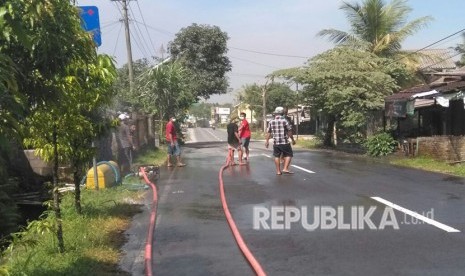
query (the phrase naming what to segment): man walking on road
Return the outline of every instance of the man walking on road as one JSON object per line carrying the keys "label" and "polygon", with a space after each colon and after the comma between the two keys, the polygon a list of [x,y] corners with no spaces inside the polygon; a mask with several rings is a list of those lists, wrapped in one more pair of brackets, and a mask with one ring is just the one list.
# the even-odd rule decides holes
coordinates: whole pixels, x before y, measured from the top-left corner
{"label": "man walking on road", "polygon": [[239,128],[239,135],[242,143],[243,151],[245,154],[245,160],[249,161],[249,146],[251,135],[251,133],[248,121],[246,119],[246,114],[243,112],[240,113],[241,124]]}
{"label": "man walking on road", "polygon": [[[292,134],[292,130],[291,126],[288,121],[284,117],[284,108],[280,107],[277,107],[274,112],[275,118],[271,120],[268,126],[267,130],[265,146],[267,149],[269,145],[269,140],[272,136],[274,140],[273,149],[273,153],[276,170],[276,175],[289,174],[293,174],[293,172],[289,170],[290,163],[293,156],[293,151],[288,139],[291,139],[293,145],[295,145],[295,141]],[[281,169],[280,162],[280,158],[281,154],[284,158],[284,163],[282,171]]]}
{"label": "man walking on road", "polygon": [[168,145],[167,166],[172,168],[173,164],[171,162],[171,156],[176,156],[177,164],[178,167],[182,167],[186,165],[185,164],[181,162],[181,157],[180,159],[181,151],[181,150],[177,139],[175,126],[174,123],[176,120],[174,116],[172,116],[166,126],[166,140]]}

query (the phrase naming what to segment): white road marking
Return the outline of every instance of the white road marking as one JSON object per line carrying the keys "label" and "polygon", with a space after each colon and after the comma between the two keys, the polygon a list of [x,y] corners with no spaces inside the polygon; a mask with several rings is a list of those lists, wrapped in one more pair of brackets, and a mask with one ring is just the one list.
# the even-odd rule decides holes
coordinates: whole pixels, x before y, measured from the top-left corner
{"label": "white road marking", "polygon": [[392,208],[409,215],[423,221],[427,223],[443,230],[447,232],[462,232],[459,230],[451,227],[419,214],[415,212],[395,204],[379,197],[371,197],[371,198]]}
{"label": "white road marking", "polygon": [[[296,165],[291,165],[291,167],[295,167],[295,168],[299,169],[308,173],[315,173],[315,172],[304,168]],[[261,155],[266,157],[268,158],[272,158],[272,156],[265,154],[262,153]]]}
{"label": "white road marking", "polygon": [[208,133],[210,134],[219,141],[224,141],[222,139],[215,135],[212,131],[213,130],[208,129],[207,132]]}
{"label": "white road marking", "polygon": [[291,165],[291,167],[295,167],[295,168],[299,169],[308,173],[315,173],[315,172],[304,168],[296,165]]}

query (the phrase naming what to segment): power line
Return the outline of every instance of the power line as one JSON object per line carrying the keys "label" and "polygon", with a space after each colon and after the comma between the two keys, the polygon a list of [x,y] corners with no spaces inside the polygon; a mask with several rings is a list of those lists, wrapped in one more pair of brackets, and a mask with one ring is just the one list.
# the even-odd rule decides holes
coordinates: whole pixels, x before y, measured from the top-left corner
{"label": "power line", "polygon": [[135,43],[141,54],[145,57],[147,57],[148,56],[143,42],[139,36],[139,33],[137,31],[137,27],[136,29],[135,27],[136,31],[132,32],[131,33],[131,37]]}
{"label": "power line", "polygon": [[422,67],[421,70],[428,68],[440,63],[445,61],[449,59],[451,59],[462,54],[463,53],[457,53],[457,54],[450,56],[446,58],[441,59],[438,61],[432,64]]}
{"label": "power line", "polygon": [[101,28],[102,29],[104,29],[113,25],[119,24],[121,22],[119,21],[112,21],[114,22],[109,22],[102,25]]}
{"label": "power line", "polygon": [[121,17],[124,17],[123,13],[121,11],[119,6],[118,5],[119,1],[113,0],[110,1],[113,2],[114,6],[119,13],[120,13]]}
{"label": "power line", "polygon": [[[297,58],[307,59],[311,57],[305,56],[289,55],[285,54],[281,54],[264,52],[259,51],[251,50],[235,47],[228,47],[231,49],[259,54],[267,55],[284,57]],[[176,34],[170,31],[154,27],[149,25],[144,22],[140,22],[136,20],[134,20],[134,21],[143,25],[144,27],[149,28],[156,31],[166,35],[174,36]]]}
{"label": "power line", "polygon": [[123,24],[120,25],[120,30],[119,30],[115,44],[113,55],[114,56],[115,56],[116,50],[118,43],[122,28],[123,28]]}
{"label": "power line", "polygon": [[156,50],[155,48],[149,32],[148,33],[148,29],[146,25],[145,20],[142,13],[140,6],[138,2],[136,2],[139,10],[139,12],[141,15],[141,17],[143,22],[148,36],[152,47],[154,51],[155,54]]}
{"label": "power line", "polygon": [[[146,40],[145,41],[145,36],[143,35],[141,30],[140,29],[138,24],[136,22],[134,25],[136,29],[136,34],[140,40],[140,42],[142,46],[143,50],[146,53],[143,53],[146,57],[151,55],[147,55],[150,51],[146,49],[150,49],[150,47]],[[134,19],[136,17],[134,12],[133,11],[131,7],[128,8],[130,8],[130,12]]]}
{"label": "power line", "polygon": [[107,35],[105,34],[109,34],[111,33],[119,27],[121,30],[122,25],[121,24],[119,25],[114,24],[116,25],[112,26],[114,27],[110,29],[105,31],[102,31],[102,36],[103,34]]}
{"label": "power line", "polygon": [[252,61],[245,59],[239,58],[232,56],[228,56],[230,57],[234,59],[235,59],[251,63],[258,65],[259,65],[275,69],[280,69],[280,68],[273,66],[260,63]]}
{"label": "power line", "polygon": [[143,25],[144,26],[151,29],[166,35],[172,36],[176,35],[175,34],[169,31],[157,28],[154,27],[146,24],[142,22],[140,22],[136,20],[133,20],[136,22]]}
{"label": "power line", "polygon": [[250,50],[234,47],[229,47],[229,48],[242,51],[254,53],[266,55],[277,56],[283,57],[298,58],[302,58],[307,59],[311,57],[306,56],[288,55],[284,54],[280,54],[264,52],[252,50]]}
{"label": "power line", "polygon": [[399,61],[407,57],[418,53],[419,52],[424,50],[443,41],[449,38],[461,33],[465,31],[465,28],[443,38],[428,45],[420,49],[406,55],[395,60],[388,64],[391,64]]}
{"label": "power line", "polygon": [[266,78],[266,76],[264,75],[251,74],[241,73],[228,73],[228,75],[235,76],[251,77],[252,78]]}

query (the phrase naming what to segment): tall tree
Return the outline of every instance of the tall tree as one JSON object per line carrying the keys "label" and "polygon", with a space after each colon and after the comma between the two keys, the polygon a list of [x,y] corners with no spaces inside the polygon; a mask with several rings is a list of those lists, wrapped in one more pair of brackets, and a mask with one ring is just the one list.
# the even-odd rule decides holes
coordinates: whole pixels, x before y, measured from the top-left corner
{"label": "tall tree", "polygon": [[[134,110],[138,110],[142,108],[141,102],[139,97],[140,91],[133,91],[131,95],[129,85],[129,80],[127,64],[126,63],[123,67],[118,69],[118,77],[114,84],[115,94],[114,103],[114,107],[118,110],[123,111],[127,111],[130,109]],[[134,77],[135,87],[140,87],[143,73],[150,69],[150,64],[148,60],[144,58],[145,59],[140,59],[133,62],[133,71]]]}
{"label": "tall tree", "polygon": [[196,103],[190,106],[189,110],[189,114],[195,116],[196,118],[200,118],[209,119],[211,116],[211,109],[214,105],[213,104],[201,102],[202,103]]}
{"label": "tall tree", "polygon": [[[18,85],[16,81],[18,71],[12,59],[2,51],[2,45],[0,45],[0,221],[2,221],[0,228],[0,240],[5,236],[17,229],[17,223],[20,219],[17,207],[10,195],[16,192],[17,186],[11,179],[7,168],[10,151],[10,141],[20,141],[20,137],[19,133],[20,129],[19,123],[24,114],[24,97],[18,90]],[[0,7],[0,41],[5,41],[9,37],[14,36],[15,30],[12,29],[10,23],[15,23],[16,29],[20,29],[22,23],[12,19],[8,12],[8,4]],[[4,245],[0,242],[0,248]]]}
{"label": "tall tree", "polygon": [[[90,35],[82,30],[78,10],[67,1],[41,0],[43,1],[3,1],[1,7],[5,9],[0,12],[6,12],[3,32],[9,32],[9,36],[0,36],[0,54],[9,56],[17,69],[16,82],[25,100],[25,105],[27,112],[23,121],[28,124],[24,129],[31,135],[25,138],[25,142],[36,147],[39,154],[53,161],[53,169],[54,199],[53,206],[57,227],[56,231],[59,251],[64,252],[63,231],[61,221],[60,198],[58,192],[58,161],[66,156],[59,156],[63,148],[72,146],[62,139],[71,132],[65,134],[62,129],[70,127],[70,121],[64,119],[82,115],[75,111],[87,103],[82,99],[77,99],[71,104],[72,93],[76,91],[73,86],[67,84],[76,84],[75,79],[79,79],[79,83],[87,83],[93,63],[97,60],[95,46]],[[82,93],[88,92],[87,99],[97,103],[99,95],[93,94],[93,90],[83,89]],[[73,74],[69,74],[69,69],[78,63],[83,65]],[[99,86],[95,82],[89,81],[88,83]],[[77,130],[82,126],[76,125]]]}
{"label": "tall tree", "polygon": [[184,115],[189,107],[195,100],[190,88],[188,75],[186,71],[179,62],[171,62],[152,67],[141,76],[140,85],[137,90],[139,91],[138,97],[142,106],[142,110],[148,114],[153,115],[159,115],[161,120],[167,120],[171,116],[177,116]]}
{"label": "tall tree", "polygon": [[229,59],[226,55],[227,51],[227,40],[229,39],[226,33],[221,31],[220,27],[214,26],[193,24],[190,26],[182,29],[176,35],[175,39],[169,45],[169,50],[173,59],[178,59],[184,67],[188,70],[190,77],[190,84],[195,97],[208,99],[212,94],[223,94],[227,92],[228,85],[228,81],[225,75],[231,68],[231,63]]}
{"label": "tall tree", "polygon": [[316,34],[327,38],[337,44],[348,44],[365,45],[368,50],[376,55],[388,57],[401,53],[401,43],[408,37],[427,25],[433,18],[428,16],[415,19],[409,22],[407,21],[409,14],[412,10],[407,4],[407,0],[394,0],[387,4],[382,0],[363,0],[362,4],[343,2],[340,8],[345,12],[350,25],[350,32],[333,29],[325,29]]}
{"label": "tall tree", "polygon": [[280,76],[284,76],[304,85],[302,95],[315,107],[322,110],[328,116],[328,124],[324,142],[327,146],[332,145],[331,138],[335,136],[333,131],[336,122],[339,128],[353,143],[365,135],[366,116],[370,110],[377,110],[383,107],[384,97],[391,94],[399,87],[396,80],[410,77],[404,65],[394,62],[390,59],[381,58],[371,53],[346,47],[337,47],[310,59],[306,67],[278,71],[273,74]]}
{"label": "tall tree", "polygon": [[[266,113],[268,114],[274,111],[277,106],[288,107],[295,106],[296,100],[296,92],[294,91],[285,83],[273,82],[267,87],[266,100]],[[263,97],[262,95],[264,87],[257,84],[251,84],[243,87],[241,93],[240,91],[239,100],[243,103],[248,104],[250,109],[254,111],[257,114],[262,114],[263,106]]]}

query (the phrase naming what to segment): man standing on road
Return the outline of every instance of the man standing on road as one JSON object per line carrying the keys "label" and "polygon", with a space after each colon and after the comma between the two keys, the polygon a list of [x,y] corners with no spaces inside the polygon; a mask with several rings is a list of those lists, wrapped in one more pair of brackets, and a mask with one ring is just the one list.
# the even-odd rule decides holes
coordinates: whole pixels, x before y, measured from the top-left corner
{"label": "man standing on road", "polygon": [[[275,118],[271,120],[268,126],[267,130],[265,146],[267,149],[269,145],[269,140],[272,136],[274,140],[273,151],[274,160],[276,168],[276,175],[289,174],[293,174],[293,172],[289,170],[290,163],[293,156],[293,151],[288,139],[291,139],[293,145],[295,145],[295,141],[292,134],[292,130],[291,126],[288,122],[284,117],[284,108],[280,107],[277,107],[274,112]],[[282,171],[281,169],[280,162],[280,158],[281,154],[284,158],[284,163]]]}
{"label": "man standing on road", "polygon": [[248,161],[249,159],[249,146],[251,135],[251,133],[248,121],[246,119],[246,114],[243,112],[240,113],[241,124],[239,128],[239,135],[242,143],[243,151],[245,151],[245,160]]}
{"label": "man standing on road", "polygon": [[234,153],[236,149],[238,151],[239,161],[239,165],[243,165],[245,164],[242,160],[242,154],[243,156],[241,145],[241,141],[238,130],[238,127],[236,123],[236,119],[231,119],[230,123],[227,125],[228,143],[228,155],[229,165],[235,165],[234,157]]}
{"label": "man standing on road", "polygon": [[129,127],[127,124],[129,116],[123,113],[118,116],[120,123],[117,134],[118,156],[118,162],[120,166],[123,175],[130,172],[132,164],[132,160],[130,151],[134,149],[134,145],[133,145]]}
{"label": "man standing on road", "polygon": [[177,139],[175,126],[174,123],[176,120],[174,116],[172,116],[169,121],[166,125],[166,140],[168,145],[167,166],[169,167],[173,167],[173,165],[171,162],[171,158],[172,156],[176,156],[177,164],[178,167],[182,167],[186,165],[185,164],[181,162],[181,157],[180,159],[181,151],[181,150]]}

